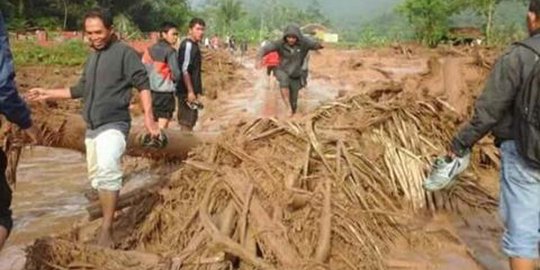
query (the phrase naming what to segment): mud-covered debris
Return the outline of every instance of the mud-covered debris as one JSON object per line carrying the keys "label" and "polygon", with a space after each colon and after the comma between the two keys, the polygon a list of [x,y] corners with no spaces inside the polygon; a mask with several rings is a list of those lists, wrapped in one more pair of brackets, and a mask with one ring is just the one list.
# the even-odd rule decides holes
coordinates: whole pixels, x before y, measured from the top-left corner
{"label": "mud-covered debris", "polygon": [[[301,122],[282,122],[271,119],[261,119],[227,130],[216,143],[205,144],[194,151],[182,169],[172,175],[169,184],[150,213],[129,221],[136,228],[117,242],[117,247],[155,255],[185,269],[385,269],[384,257],[397,242],[404,239],[414,246],[411,234],[406,231],[407,225],[413,222],[414,215],[428,210],[443,210],[460,213],[471,209],[493,211],[497,202],[477,181],[477,168],[486,155],[475,151],[472,167],[451,190],[437,194],[426,193],[421,186],[433,156],[444,150],[458,123],[458,116],[435,99],[420,100],[396,93],[396,97],[376,102],[367,95],[359,95],[325,104]],[[121,259],[114,264],[100,265],[100,259],[112,255],[109,250],[94,250],[90,253],[58,247],[73,245],[79,248],[88,248],[83,244],[52,240],[44,244],[39,241],[29,249],[28,269],[63,269],[75,263],[90,265],[96,269],[128,269]],[[147,269],[158,269],[156,263]],[[135,254],[129,262],[137,261]]]}

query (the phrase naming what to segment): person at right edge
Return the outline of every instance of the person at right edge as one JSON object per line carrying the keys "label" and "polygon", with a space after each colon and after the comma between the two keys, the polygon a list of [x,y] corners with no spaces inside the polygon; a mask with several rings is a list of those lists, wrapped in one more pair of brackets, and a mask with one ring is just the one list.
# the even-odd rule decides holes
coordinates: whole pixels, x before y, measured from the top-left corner
{"label": "person at right edge", "polygon": [[[535,270],[535,262],[539,257],[540,229],[540,163],[533,160],[540,160],[540,156],[531,157],[527,145],[539,147],[540,131],[538,123],[538,111],[534,116],[536,133],[531,128],[529,133],[518,131],[519,127],[523,127],[523,109],[528,115],[525,104],[539,101],[528,98],[522,99],[524,93],[540,90],[539,80],[533,78],[540,76],[539,68],[540,50],[540,0],[531,0],[527,17],[527,23],[530,37],[511,46],[498,60],[489,77],[484,90],[476,103],[472,120],[463,127],[453,140],[448,154],[449,162],[440,167],[436,165],[432,175],[444,176],[448,179],[454,178],[457,171],[463,171],[463,160],[468,159],[471,148],[482,138],[491,132],[496,138],[495,142],[501,152],[500,197],[500,212],[505,228],[501,243],[504,254],[508,257],[511,270]],[[536,103],[531,110],[538,110],[540,105]],[[533,93],[538,97],[539,93]],[[532,125],[529,121],[526,125]]]}
{"label": "person at right edge", "polygon": [[[9,46],[9,42],[2,13],[0,11],[0,113],[4,115],[9,121],[15,123],[22,129],[36,142],[38,134],[32,124],[31,115],[30,111],[22,99],[17,92],[14,80],[15,76],[12,55]],[[7,165],[7,159],[3,149],[0,148],[0,250],[1,250],[11,231],[13,224],[11,208],[12,192],[7,182],[5,172]]]}
{"label": "person at right edge", "polygon": [[203,19],[197,18],[193,18],[189,24],[189,33],[187,38],[181,42],[178,55],[178,61],[182,73],[182,77],[177,84],[178,112],[178,122],[182,130],[192,131],[198,120],[199,96],[203,94],[202,79],[201,75],[202,71],[202,57],[199,45],[203,38],[206,25]]}
{"label": "person at right edge", "polygon": [[324,48],[321,44],[303,35],[299,27],[295,25],[290,25],[285,28],[284,34],[282,39],[269,43],[260,49],[257,58],[257,63],[261,63],[262,58],[266,55],[272,52],[278,52],[280,60],[280,64],[275,71],[275,76],[279,83],[282,98],[291,111],[291,116],[295,115],[297,111],[298,98],[299,90],[305,87],[303,77],[304,73],[302,68],[307,55],[310,50],[319,50]]}

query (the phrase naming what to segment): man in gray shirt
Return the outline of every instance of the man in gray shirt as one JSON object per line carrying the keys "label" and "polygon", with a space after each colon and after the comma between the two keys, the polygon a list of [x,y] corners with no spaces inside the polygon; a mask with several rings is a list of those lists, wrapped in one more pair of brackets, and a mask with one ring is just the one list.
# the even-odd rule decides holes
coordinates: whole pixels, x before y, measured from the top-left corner
{"label": "man in gray shirt", "polygon": [[97,189],[103,212],[103,218],[101,230],[97,243],[102,246],[113,247],[112,228],[114,215],[123,178],[121,159],[126,147],[131,120],[129,108],[132,87],[139,89],[142,104],[144,111],[144,119],[145,127],[152,136],[157,137],[161,133],[154,119],[152,107],[152,101],[148,76],[145,68],[135,50],[118,40],[114,34],[112,24],[113,19],[108,11],[101,9],[91,9],[84,18],[85,32],[91,44],[92,51],[88,57],[79,83],[74,87],[62,89],[47,89],[36,88],[29,91],[28,99],[35,100],[82,98],[84,104],[82,113],[87,125],[87,129],[85,141],[87,158],[88,174],[93,188]]}

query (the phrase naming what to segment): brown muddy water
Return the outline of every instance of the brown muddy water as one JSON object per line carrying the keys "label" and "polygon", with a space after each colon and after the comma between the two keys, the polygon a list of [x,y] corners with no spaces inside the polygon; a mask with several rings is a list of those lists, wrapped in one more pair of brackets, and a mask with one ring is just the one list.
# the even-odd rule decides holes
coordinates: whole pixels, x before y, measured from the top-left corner
{"label": "brown muddy water", "polygon": [[0,269],[19,269],[14,265],[19,265],[24,262],[24,253],[22,249],[36,238],[63,231],[69,230],[77,220],[84,216],[87,201],[82,192],[87,185],[86,176],[86,167],[83,154],[74,151],[42,147],[24,148],[17,172],[17,185],[13,195],[12,207],[14,220],[14,229],[4,249],[0,255]]}
{"label": "brown muddy water", "polygon": [[[88,202],[84,195],[84,191],[90,187],[87,177],[85,157],[82,153],[69,150],[43,147],[33,147],[24,149],[17,172],[17,185],[13,195],[12,207],[14,220],[14,229],[6,245],[0,254],[0,270],[7,270],[22,269],[25,261],[24,256],[24,248],[38,238],[65,232],[73,228],[75,224],[85,219]],[[133,189],[158,177],[148,170],[144,170],[128,175],[130,182],[129,189]]]}

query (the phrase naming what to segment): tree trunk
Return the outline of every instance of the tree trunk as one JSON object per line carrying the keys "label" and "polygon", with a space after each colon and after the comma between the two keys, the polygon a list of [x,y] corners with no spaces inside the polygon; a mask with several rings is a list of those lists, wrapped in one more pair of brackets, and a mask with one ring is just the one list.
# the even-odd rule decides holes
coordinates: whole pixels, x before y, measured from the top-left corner
{"label": "tree trunk", "polygon": [[492,40],[491,41],[492,37],[493,19],[495,11],[496,3],[496,1],[495,0],[491,0],[489,3],[489,4],[487,12],[487,19],[485,32],[486,36],[486,42],[488,45],[491,44]]}
{"label": "tree trunk", "polygon": [[24,18],[24,14],[25,6],[24,0],[19,0],[18,5],[18,15],[22,18]]}
{"label": "tree trunk", "polygon": [[64,17],[63,30],[65,31],[67,27],[68,10],[67,1],[69,0],[63,0],[64,8]]}
{"label": "tree trunk", "polygon": [[[35,118],[34,122],[41,127],[43,138],[40,143],[40,145],[74,150],[84,152],[85,148],[84,140],[86,129],[86,125],[81,116],[73,114],[59,117],[52,115],[47,116],[45,119]],[[134,126],[130,132],[126,154],[132,156],[139,156],[157,159],[182,160],[186,158],[189,151],[201,143],[200,139],[192,133],[170,129],[165,131],[168,138],[168,143],[166,147],[162,149],[143,147],[139,142],[139,138],[146,133],[145,129],[140,126]],[[202,140],[205,141],[212,140],[212,136],[208,136]]]}

